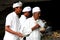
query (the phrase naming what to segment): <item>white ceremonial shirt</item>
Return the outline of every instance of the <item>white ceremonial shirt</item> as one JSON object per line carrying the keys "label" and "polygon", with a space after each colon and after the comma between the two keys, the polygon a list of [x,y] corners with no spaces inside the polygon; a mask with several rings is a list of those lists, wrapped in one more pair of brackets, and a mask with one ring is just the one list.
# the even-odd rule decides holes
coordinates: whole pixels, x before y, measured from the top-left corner
{"label": "white ceremonial shirt", "polygon": [[21,27],[27,19],[26,16],[22,15],[21,16],[19,19]]}
{"label": "white ceremonial shirt", "polygon": [[[15,12],[11,12],[13,13],[8,14],[6,18],[6,21],[5,26],[8,26],[9,25],[11,30],[15,31],[16,32],[20,31],[19,30],[18,28],[20,27],[19,23],[19,19],[17,14]],[[5,32],[4,39],[2,40],[17,40],[18,36],[17,36],[6,31]]]}
{"label": "white ceremonial shirt", "polygon": [[[26,40],[41,40],[41,34],[39,28],[33,31],[30,29],[33,27],[37,24],[38,24],[42,27],[44,27],[44,24],[41,19],[35,20],[34,17],[31,17],[30,19],[29,17],[23,25],[20,31],[20,32],[26,36]],[[26,35],[31,34],[28,36]]]}
{"label": "white ceremonial shirt", "polygon": [[[26,16],[22,15],[21,16],[19,19],[21,27],[19,28],[21,29],[19,29],[22,34],[23,26],[24,24],[27,19]],[[23,40],[23,38],[18,38],[21,40]]]}

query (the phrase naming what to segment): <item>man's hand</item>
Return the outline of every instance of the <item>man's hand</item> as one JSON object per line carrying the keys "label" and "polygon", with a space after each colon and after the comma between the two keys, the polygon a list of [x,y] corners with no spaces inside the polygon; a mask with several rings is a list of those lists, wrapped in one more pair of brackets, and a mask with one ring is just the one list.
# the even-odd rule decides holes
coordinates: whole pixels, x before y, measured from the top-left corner
{"label": "man's hand", "polygon": [[32,29],[32,31],[40,27],[39,23],[38,25],[37,23]]}
{"label": "man's hand", "polygon": [[21,33],[17,32],[14,31],[10,29],[10,26],[6,26],[5,28],[5,32],[6,31],[12,34],[16,35],[20,37],[24,37],[23,36]]}
{"label": "man's hand", "polygon": [[16,32],[16,35],[22,38],[23,36],[23,34],[22,33]]}
{"label": "man's hand", "polygon": [[38,24],[36,24],[35,27],[38,28],[41,26]]}

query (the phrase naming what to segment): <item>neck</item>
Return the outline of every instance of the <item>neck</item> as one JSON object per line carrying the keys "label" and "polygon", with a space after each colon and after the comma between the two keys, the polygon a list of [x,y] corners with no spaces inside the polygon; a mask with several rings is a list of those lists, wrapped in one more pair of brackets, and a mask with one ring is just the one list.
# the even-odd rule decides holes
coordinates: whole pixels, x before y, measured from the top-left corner
{"label": "neck", "polygon": [[38,19],[33,16],[36,21]]}
{"label": "neck", "polygon": [[18,15],[18,13],[19,12],[15,11],[14,12]]}
{"label": "neck", "polygon": [[25,13],[24,15],[26,17],[27,17]]}

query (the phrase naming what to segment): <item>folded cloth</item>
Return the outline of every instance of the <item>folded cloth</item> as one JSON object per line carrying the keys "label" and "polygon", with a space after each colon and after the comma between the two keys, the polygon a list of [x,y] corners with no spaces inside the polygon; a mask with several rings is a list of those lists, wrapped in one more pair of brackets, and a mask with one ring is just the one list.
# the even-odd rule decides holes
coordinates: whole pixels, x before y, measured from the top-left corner
{"label": "folded cloth", "polygon": [[25,27],[23,33],[24,37],[26,37],[30,35],[32,31],[29,27],[28,29],[28,31]]}

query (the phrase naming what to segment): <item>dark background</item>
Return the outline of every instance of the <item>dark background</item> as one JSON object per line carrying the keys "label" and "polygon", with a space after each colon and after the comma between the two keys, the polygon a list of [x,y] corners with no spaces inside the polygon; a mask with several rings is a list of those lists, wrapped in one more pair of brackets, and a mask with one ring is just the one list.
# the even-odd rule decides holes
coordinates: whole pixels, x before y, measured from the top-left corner
{"label": "dark background", "polygon": [[[59,7],[59,3],[56,2],[58,1],[44,1],[38,2],[40,1],[36,2],[27,2],[23,3],[23,8],[26,6],[31,6],[32,8],[36,6],[39,6],[41,9],[41,19],[42,19],[46,20],[49,26],[52,26],[52,31],[60,30],[60,23],[59,25],[60,21],[59,9],[58,11]],[[2,40],[3,37],[5,32],[4,33],[4,28],[6,15],[13,11],[12,7],[12,4],[10,4],[11,6],[8,7],[1,11],[0,12],[0,40]]]}

